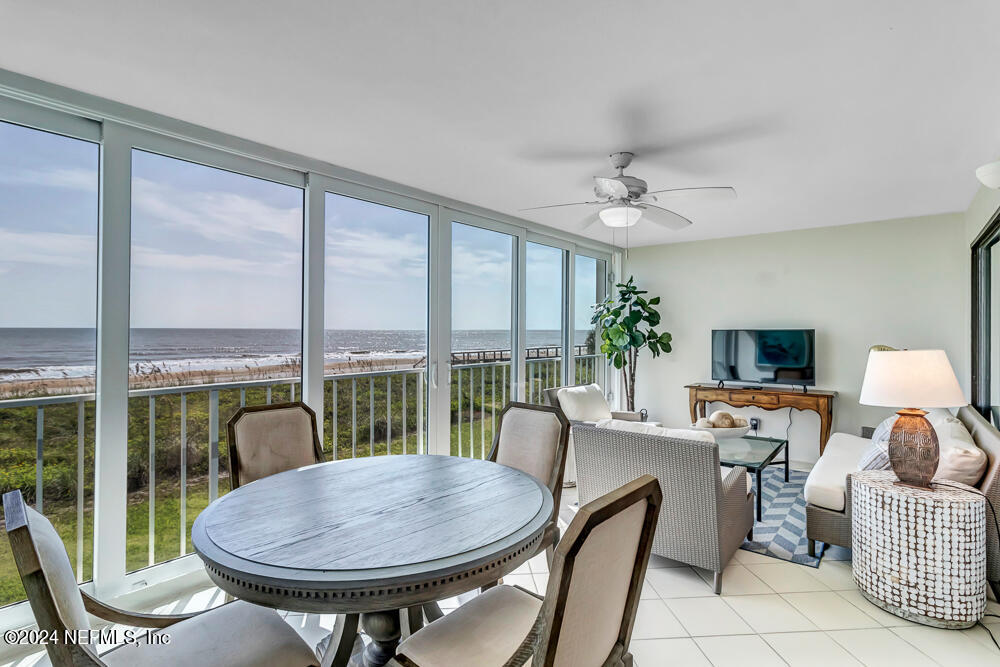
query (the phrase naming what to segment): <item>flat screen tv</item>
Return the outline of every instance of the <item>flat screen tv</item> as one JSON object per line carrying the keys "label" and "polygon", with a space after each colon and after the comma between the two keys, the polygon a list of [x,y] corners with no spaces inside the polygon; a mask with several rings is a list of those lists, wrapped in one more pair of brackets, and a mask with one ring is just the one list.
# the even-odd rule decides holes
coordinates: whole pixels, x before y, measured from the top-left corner
{"label": "flat screen tv", "polygon": [[712,331],[712,379],[718,381],[747,382],[761,384],[782,384],[806,386],[815,386],[815,329],[730,329]]}

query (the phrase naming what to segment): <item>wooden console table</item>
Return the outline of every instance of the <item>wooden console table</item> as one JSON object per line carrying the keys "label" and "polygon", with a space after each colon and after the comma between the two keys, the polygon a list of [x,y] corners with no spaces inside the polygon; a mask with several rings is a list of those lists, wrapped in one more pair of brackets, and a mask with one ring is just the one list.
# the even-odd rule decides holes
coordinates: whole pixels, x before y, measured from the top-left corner
{"label": "wooden console table", "polygon": [[751,406],[769,410],[775,410],[783,408],[795,408],[801,410],[812,410],[820,415],[820,435],[819,446],[821,455],[831,434],[833,418],[833,402],[837,392],[811,389],[807,391],[772,388],[757,389],[737,386],[720,388],[717,384],[688,384],[690,413],[692,424],[700,417],[706,417],[707,402],[722,402],[735,407],[746,407]]}

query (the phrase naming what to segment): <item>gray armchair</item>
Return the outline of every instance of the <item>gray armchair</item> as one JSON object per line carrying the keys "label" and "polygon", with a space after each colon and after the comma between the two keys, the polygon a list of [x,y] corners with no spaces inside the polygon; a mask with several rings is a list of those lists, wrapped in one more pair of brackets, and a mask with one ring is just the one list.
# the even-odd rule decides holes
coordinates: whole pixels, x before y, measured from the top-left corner
{"label": "gray armchair", "polygon": [[721,469],[717,443],[663,437],[578,424],[573,429],[576,451],[579,498],[581,506],[644,474],[654,475],[660,482],[663,493],[663,505],[657,523],[652,553],[712,571],[716,595],[721,593],[722,571],[746,537],[752,538],[755,505],[751,482],[744,467]]}

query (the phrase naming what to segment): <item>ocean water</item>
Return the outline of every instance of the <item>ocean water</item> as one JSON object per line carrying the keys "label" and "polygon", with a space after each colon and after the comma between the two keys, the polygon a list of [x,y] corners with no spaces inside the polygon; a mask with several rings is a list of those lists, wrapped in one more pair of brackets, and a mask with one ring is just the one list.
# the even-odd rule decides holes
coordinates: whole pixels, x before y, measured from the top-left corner
{"label": "ocean water", "polygon": [[[301,347],[301,331],[285,329],[165,329],[132,329],[130,333],[130,365],[144,372],[154,367],[166,372],[275,365],[299,358]],[[0,381],[69,377],[85,377],[93,374],[96,355],[96,330],[80,328],[0,328]],[[421,358],[427,349],[426,332],[417,330],[326,330],[325,335],[325,357],[327,361],[382,357]],[[452,334],[452,349],[458,351],[510,349],[510,333],[504,330],[458,330]],[[559,332],[552,330],[528,330],[526,344],[529,348],[559,344]],[[587,331],[577,331],[575,341],[580,342],[586,339]]]}

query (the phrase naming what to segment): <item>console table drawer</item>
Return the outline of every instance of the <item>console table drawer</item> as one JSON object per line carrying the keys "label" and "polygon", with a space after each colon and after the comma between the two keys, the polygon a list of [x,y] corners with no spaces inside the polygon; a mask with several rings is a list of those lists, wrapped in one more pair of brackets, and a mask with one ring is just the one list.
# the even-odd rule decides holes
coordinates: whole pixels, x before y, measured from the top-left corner
{"label": "console table drawer", "polygon": [[780,398],[777,394],[761,393],[749,391],[732,391],[730,394],[730,400],[741,402],[750,402],[759,405],[778,405]]}

